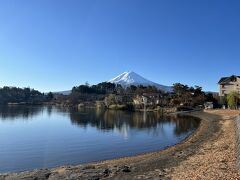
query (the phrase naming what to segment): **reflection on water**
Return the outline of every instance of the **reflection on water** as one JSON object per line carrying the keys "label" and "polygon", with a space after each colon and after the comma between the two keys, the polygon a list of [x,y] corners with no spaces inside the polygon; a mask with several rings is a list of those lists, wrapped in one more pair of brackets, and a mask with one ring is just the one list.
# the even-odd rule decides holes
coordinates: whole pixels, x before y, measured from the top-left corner
{"label": "reflection on water", "polygon": [[80,128],[89,126],[94,127],[100,130],[112,130],[116,129],[120,130],[133,128],[142,129],[153,129],[158,127],[166,123],[170,123],[175,124],[175,128],[174,133],[178,135],[198,127],[199,121],[195,118],[188,116],[177,115],[173,116],[164,116],[159,112],[133,112],[108,110],[94,109],[87,109],[77,110],[73,109],[56,107],[50,106],[45,107],[43,106],[2,106],[0,109],[0,117],[2,121],[7,120],[17,121],[18,120],[30,120],[37,116],[45,111],[50,117],[54,113],[67,113],[72,123],[73,124],[79,126]]}
{"label": "reflection on water", "polygon": [[164,116],[160,113],[155,113],[149,112],[145,114],[142,112],[135,112],[135,113],[120,111],[108,110],[104,111],[98,110],[97,111],[93,110],[89,110],[89,113],[74,112],[70,113],[70,118],[72,123],[77,125],[81,127],[86,127],[90,125],[91,126],[101,130],[109,130],[118,129],[120,130],[124,128],[130,129],[134,128],[139,129],[153,129],[163,125],[167,123],[175,124],[175,129],[174,133],[179,134],[187,132],[192,129],[197,128],[198,124],[197,120],[191,117],[181,116]]}
{"label": "reflection on water", "polygon": [[17,118],[21,118],[25,120],[26,120],[30,119],[43,111],[43,107],[37,106],[36,107],[30,106],[0,106],[0,114],[1,120],[20,120]]}
{"label": "reflection on water", "polygon": [[175,144],[184,139],[198,127],[199,119],[188,116],[164,116],[160,113],[146,112],[133,112],[108,110],[90,109],[86,109],[78,110],[48,106],[1,106],[0,111],[0,172],[29,170],[35,168],[40,168],[58,166],[66,164],[75,164],[107,159],[126,156],[152,151],[159,150]]}

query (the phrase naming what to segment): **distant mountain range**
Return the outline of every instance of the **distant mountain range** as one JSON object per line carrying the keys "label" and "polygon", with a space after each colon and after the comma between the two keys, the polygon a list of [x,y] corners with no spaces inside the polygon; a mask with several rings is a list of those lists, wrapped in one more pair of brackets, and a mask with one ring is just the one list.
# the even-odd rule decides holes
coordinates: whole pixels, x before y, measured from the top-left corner
{"label": "distant mountain range", "polygon": [[[160,90],[164,91],[165,92],[170,92],[172,91],[172,87],[171,86],[167,86],[156,83],[146,79],[138,74],[132,71],[128,72],[125,72],[114,78],[106,82],[114,83],[115,84],[119,84],[125,88],[130,86],[132,85],[139,86],[137,85],[150,86],[154,86]],[[58,94],[69,95],[71,92],[71,90],[68,91],[54,92]]]}
{"label": "distant mountain range", "polygon": [[67,95],[71,94],[71,90],[68,90],[64,91],[54,92],[54,94],[58,94]]}
{"label": "distant mountain range", "polygon": [[132,85],[139,86],[137,85],[150,86],[154,86],[159,89],[165,92],[170,92],[172,91],[172,87],[159,84],[156,83],[146,79],[138,74],[132,71],[130,72],[125,72],[114,78],[108,81],[109,82],[116,84],[119,84],[126,88]]}

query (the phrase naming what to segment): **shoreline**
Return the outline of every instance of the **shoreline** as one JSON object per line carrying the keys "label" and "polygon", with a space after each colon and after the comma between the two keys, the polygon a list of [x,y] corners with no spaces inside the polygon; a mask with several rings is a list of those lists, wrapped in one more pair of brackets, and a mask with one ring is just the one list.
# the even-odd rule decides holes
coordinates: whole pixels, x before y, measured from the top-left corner
{"label": "shoreline", "polygon": [[[234,117],[239,114],[239,111],[217,110],[201,112],[189,112],[187,114],[201,119],[200,125],[193,133],[180,143],[163,150],[129,157],[126,157],[87,164],[74,166],[65,166],[49,169],[43,169],[19,173],[0,174],[0,179],[70,179],[152,179],[156,178],[165,179],[189,179],[190,175],[192,179],[199,178],[206,179],[219,177],[226,178],[231,178],[240,177],[236,167],[236,158],[234,158],[236,152],[235,148],[235,131],[230,132],[224,131],[226,127],[230,129],[234,127]],[[228,159],[214,159],[214,156],[224,151],[228,156],[231,155]],[[226,143],[222,142],[226,137],[222,139],[224,135],[232,136]],[[220,140],[224,147],[215,147],[215,142],[217,146]],[[214,164],[211,164],[211,157],[214,160]],[[213,167],[212,172],[206,170]],[[206,171],[201,171],[202,167]],[[190,160],[194,158],[194,162]],[[229,144],[231,140],[231,146]],[[210,154],[214,152],[216,154]],[[206,155],[207,159],[204,159]],[[225,158],[223,155],[221,158]],[[219,165],[222,168],[218,168]],[[200,172],[204,174],[199,174]]]}

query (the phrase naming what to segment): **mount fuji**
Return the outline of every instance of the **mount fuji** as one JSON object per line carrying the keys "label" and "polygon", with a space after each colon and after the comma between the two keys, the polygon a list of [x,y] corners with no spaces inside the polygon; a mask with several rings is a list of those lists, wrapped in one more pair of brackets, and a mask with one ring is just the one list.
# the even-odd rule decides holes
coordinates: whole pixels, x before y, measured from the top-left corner
{"label": "mount fuji", "polygon": [[[150,86],[154,86],[160,90],[164,91],[165,92],[172,92],[172,87],[170,86],[166,86],[152,82],[153,81],[148,80],[136,73],[132,71],[130,72],[125,72],[114,78],[106,82],[114,83],[115,84],[119,84],[123,87],[125,88],[130,86],[132,85],[139,86],[137,85]],[[69,95],[71,92],[71,90],[66,91],[54,92],[56,94]]]}
{"label": "mount fuji", "polygon": [[154,86],[161,90],[165,92],[170,92],[172,91],[172,87],[168,86],[163,86],[165,85],[158,84],[146,79],[138,74],[132,71],[128,72],[125,72],[114,78],[108,81],[108,82],[116,84],[119,84],[123,86],[124,87],[128,87],[132,85],[139,86],[137,85],[150,86]]}

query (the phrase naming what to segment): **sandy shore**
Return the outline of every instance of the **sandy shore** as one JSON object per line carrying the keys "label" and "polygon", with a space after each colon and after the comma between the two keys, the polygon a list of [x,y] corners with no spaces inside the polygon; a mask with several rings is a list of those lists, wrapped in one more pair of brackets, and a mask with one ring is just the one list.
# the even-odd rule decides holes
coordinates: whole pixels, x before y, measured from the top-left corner
{"label": "sandy shore", "polygon": [[185,179],[240,179],[240,174],[236,167],[236,144],[235,123],[234,119],[240,112],[240,111],[216,110],[211,111],[201,112],[194,112],[190,114],[202,119],[201,124],[197,131],[183,142],[175,146],[162,151],[138,156],[113,160],[106,161],[93,164],[68,167],[63,167],[52,169],[46,169],[20,173],[16,174],[6,174],[0,175],[0,179],[37,179],[35,180],[46,179],[56,180],[63,179],[117,179],[121,180],[138,179],[174,179],[178,180]]}

